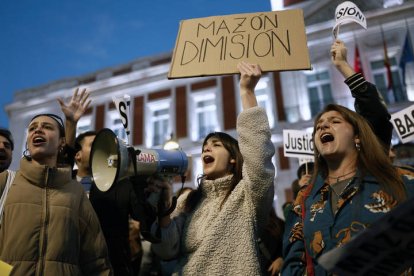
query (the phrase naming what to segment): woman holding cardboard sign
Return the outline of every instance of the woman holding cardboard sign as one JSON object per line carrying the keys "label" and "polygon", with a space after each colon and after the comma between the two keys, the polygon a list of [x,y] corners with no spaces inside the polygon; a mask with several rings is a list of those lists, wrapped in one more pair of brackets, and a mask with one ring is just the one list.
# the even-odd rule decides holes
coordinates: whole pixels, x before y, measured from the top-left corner
{"label": "woman holding cardboard sign", "polygon": [[[163,259],[178,259],[174,272],[180,275],[262,275],[261,259],[258,243],[258,238],[266,225],[273,199],[273,185],[275,169],[271,161],[275,151],[270,138],[270,129],[265,110],[257,106],[254,89],[261,75],[261,70],[259,66],[242,62],[238,66],[241,74],[240,85],[240,95],[244,109],[238,118],[237,127],[239,142],[229,135],[221,132],[210,133],[203,142],[201,159],[203,164],[203,174],[199,180],[199,188],[187,197],[185,211],[175,217],[165,216],[158,221],[162,232],[162,242],[154,245],[155,252]],[[168,188],[167,183],[158,183],[159,187]],[[171,197],[167,196],[165,200],[168,205]]]}
{"label": "woman holding cardboard sign", "polygon": [[[400,176],[397,171],[392,165],[383,144],[377,137],[382,135],[374,133],[367,120],[371,121],[365,112],[361,115],[340,105],[330,104],[316,117],[314,124],[313,138],[315,143],[315,163],[314,172],[309,185],[300,191],[295,201],[293,211],[294,215],[287,216],[284,246],[284,262],[283,275],[316,275],[330,275],[317,261],[320,256],[328,251],[344,244],[371,224],[407,198],[414,195],[414,182]],[[351,73],[350,78],[355,77],[353,84],[357,83],[359,87],[366,87],[366,81],[360,76]],[[344,46],[335,42],[332,51],[341,50]],[[365,101],[363,106],[357,106],[366,109],[369,102]],[[384,117],[378,118],[374,116],[372,120],[381,121]],[[377,93],[374,89],[375,94],[371,94],[379,102]],[[382,140],[387,140],[385,132]],[[361,95],[366,98],[370,95]]]}

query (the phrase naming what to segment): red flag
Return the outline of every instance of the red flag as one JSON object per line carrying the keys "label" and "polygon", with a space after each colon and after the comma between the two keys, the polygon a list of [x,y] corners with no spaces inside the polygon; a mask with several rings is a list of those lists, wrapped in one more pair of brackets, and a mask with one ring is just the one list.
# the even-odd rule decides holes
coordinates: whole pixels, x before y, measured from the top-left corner
{"label": "red flag", "polygon": [[388,84],[388,85],[387,89],[390,90],[393,86],[392,74],[391,70],[391,66],[388,55],[386,41],[384,37],[383,32],[382,33],[383,44],[384,50],[384,65],[386,69]]}
{"label": "red flag", "polygon": [[354,71],[357,73],[362,73],[360,74],[364,75],[361,61],[359,51],[357,44],[355,46],[354,63]]}

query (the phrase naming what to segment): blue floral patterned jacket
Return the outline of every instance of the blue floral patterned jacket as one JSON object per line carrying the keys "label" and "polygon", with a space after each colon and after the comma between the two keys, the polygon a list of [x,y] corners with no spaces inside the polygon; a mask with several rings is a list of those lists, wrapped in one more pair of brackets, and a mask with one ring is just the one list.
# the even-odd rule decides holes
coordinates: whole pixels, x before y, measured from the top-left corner
{"label": "blue floral patterned jacket", "polygon": [[[305,243],[307,252],[312,259],[315,275],[330,275],[317,262],[317,258],[331,249],[338,247],[347,242],[354,236],[395,207],[398,203],[393,197],[382,190],[377,180],[371,176],[366,176],[362,179],[358,176],[353,177],[338,200],[336,215],[332,212],[330,196],[331,190],[328,184],[324,183],[323,178],[319,175],[305,201],[304,221],[302,221],[302,208],[301,203],[306,189],[302,189],[297,196],[293,209],[287,216],[284,238],[284,266],[281,275],[303,275],[306,270]],[[414,180],[403,176],[408,198],[414,196]]]}

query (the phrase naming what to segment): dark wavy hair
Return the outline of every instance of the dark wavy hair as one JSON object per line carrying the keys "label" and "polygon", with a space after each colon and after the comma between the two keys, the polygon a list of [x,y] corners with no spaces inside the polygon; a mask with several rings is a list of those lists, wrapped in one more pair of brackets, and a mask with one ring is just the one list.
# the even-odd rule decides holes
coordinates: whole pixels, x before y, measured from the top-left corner
{"label": "dark wavy hair", "polygon": [[[221,132],[213,132],[206,136],[202,145],[203,149],[207,142],[211,138],[215,138],[222,142],[224,147],[230,154],[230,158],[235,160],[235,164],[232,164],[230,171],[233,176],[231,180],[231,184],[219,208],[221,208],[231,193],[240,181],[242,179],[242,175],[243,157],[241,153],[239,148],[238,141],[234,138],[228,134]],[[198,184],[198,188],[190,193],[187,197],[185,211],[189,211],[193,210],[200,200],[202,195],[201,188],[206,175],[201,175],[197,180]]]}
{"label": "dark wavy hair", "polygon": [[[360,141],[360,151],[358,151],[357,164],[357,168],[361,174],[362,178],[369,173],[375,177],[383,189],[389,193],[400,202],[406,199],[406,190],[402,179],[399,175],[388,156],[385,152],[382,144],[377,137],[364,117],[353,111],[343,106],[335,104],[329,104],[323,109],[321,113],[317,115],[314,122],[313,138],[314,142],[316,139],[315,135],[317,123],[323,114],[330,111],[337,111],[353,128],[354,134],[357,135]],[[314,147],[314,153],[315,165],[311,183],[314,183],[318,174],[321,174],[322,177],[326,178],[328,174],[328,168],[326,160],[321,156],[316,147]]]}

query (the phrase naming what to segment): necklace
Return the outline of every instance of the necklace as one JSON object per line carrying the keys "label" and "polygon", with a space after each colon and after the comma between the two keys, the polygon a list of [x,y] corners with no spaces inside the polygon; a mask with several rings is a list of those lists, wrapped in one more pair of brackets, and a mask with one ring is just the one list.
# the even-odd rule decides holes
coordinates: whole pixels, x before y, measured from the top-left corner
{"label": "necklace", "polygon": [[[335,216],[337,212],[338,211],[340,199],[342,199],[342,197],[345,191],[348,189],[354,178],[352,176],[349,181],[346,179],[330,185],[329,186],[332,191],[330,194],[330,198],[332,211]],[[335,189],[335,188],[339,188],[337,189],[341,191],[340,192],[339,194]],[[345,187],[344,185],[345,183]]]}
{"label": "necklace", "polygon": [[339,179],[340,179],[351,174],[356,172],[356,170],[354,170],[352,171],[347,173],[336,177],[335,175],[335,177],[331,176],[328,175],[328,178],[331,179],[336,179],[336,183],[340,182],[339,181]]}
{"label": "necklace", "polygon": [[[337,197],[338,198],[340,198],[351,183],[353,179],[353,177],[352,176],[349,180],[347,179],[337,182],[333,184],[329,185],[331,189]],[[339,187],[340,192],[337,192],[335,188],[334,187],[335,184],[335,187]],[[343,185],[343,189],[342,187]]]}

